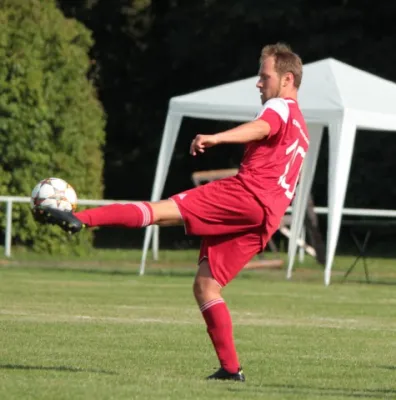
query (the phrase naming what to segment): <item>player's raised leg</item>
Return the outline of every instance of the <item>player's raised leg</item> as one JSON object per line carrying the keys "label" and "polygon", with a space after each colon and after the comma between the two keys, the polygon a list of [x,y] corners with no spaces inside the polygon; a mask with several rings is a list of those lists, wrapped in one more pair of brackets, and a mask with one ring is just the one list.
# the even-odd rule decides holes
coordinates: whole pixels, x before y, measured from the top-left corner
{"label": "player's raised leg", "polygon": [[139,202],[127,204],[111,204],[111,205],[88,209],[74,214],[78,219],[86,225],[91,227],[100,226],[123,226],[129,228],[138,228],[147,226],[153,224],[169,224],[169,225],[182,223],[181,216],[177,206],[172,200],[163,200],[156,202]]}
{"label": "player's raised leg", "polygon": [[221,295],[221,287],[217,281],[213,278],[208,261],[205,257],[200,263],[193,287],[194,295],[199,306],[207,326],[207,331],[211,339],[221,366],[219,370],[206,379],[223,380],[245,381],[245,377],[240,367],[235,347],[233,336],[232,320],[229,311],[225,302]]}
{"label": "player's raised leg", "polygon": [[140,202],[124,204],[113,204],[89,209],[79,212],[74,213],[58,210],[53,208],[39,207],[33,211],[38,222],[56,224],[66,231],[72,233],[76,233],[86,226],[90,227],[105,226],[120,226],[130,228],[141,228],[153,224],[164,225],[177,225],[183,222],[178,208],[174,201],[170,200],[164,200],[157,202]]}

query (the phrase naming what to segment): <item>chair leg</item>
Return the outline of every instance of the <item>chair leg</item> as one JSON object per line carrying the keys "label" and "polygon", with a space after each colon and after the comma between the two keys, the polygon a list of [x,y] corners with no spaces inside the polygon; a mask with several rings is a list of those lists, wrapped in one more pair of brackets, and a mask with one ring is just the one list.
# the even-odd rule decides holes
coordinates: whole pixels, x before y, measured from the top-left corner
{"label": "chair leg", "polygon": [[368,230],[366,233],[362,244],[361,245],[355,234],[351,231],[351,236],[359,253],[355,260],[344,275],[344,281],[346,278],[354,268],[359,260],[362,258],[364,270],[365,272],[366,282],[368,283],[370,282],[369,277],[368,268],[366,260],[366,250],[369,239],[371,235],[371,230]]}
{"label": "chair leg", "polygon": [[366,249],[369,239],[371,235],[371,231],[369,229],[366,234],[364,240],[363,245],[361,250],[363,259],[364,268],[365,272],[366,282],[368,283],[370,282],[369,277],[368,269],[366,259]]}
{"label": "chair leg", "polygon": [[357,263],[362,256],[359,254],[356,258],[355,260],[344,275],[344,281],[347,277],[351,272],[354,268]]}
{"label": "chair leg", "polygon": [[268,245],[271,251],[275,253],[278,253],[278,249],[276,245],[272,239],[270,241],[269,239]]}

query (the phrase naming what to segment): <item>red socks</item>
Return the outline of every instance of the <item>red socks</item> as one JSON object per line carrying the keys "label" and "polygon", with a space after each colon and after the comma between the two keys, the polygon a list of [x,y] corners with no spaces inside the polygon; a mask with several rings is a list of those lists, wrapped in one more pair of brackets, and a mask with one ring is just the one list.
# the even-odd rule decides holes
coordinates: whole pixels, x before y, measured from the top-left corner
{"label": "red socks", "polygon": [[211,339],[222,367],[230,373],[237,373],[240,366],[234,343],[231,317],[225,302],[222,298],[217,298],[219,299],[212,300],[202,305],[200,308],[206,323],[208,333]]}
{"label": "red socks", "polygon": [[89,209],[79,212],[73,214],[82,222],[88,226],[122,226],[130,228],[138,228],[147,226],[153,224],[153,212],[149,202],[136,202],[138,203],[124,204],[113,204],[105,206]]}

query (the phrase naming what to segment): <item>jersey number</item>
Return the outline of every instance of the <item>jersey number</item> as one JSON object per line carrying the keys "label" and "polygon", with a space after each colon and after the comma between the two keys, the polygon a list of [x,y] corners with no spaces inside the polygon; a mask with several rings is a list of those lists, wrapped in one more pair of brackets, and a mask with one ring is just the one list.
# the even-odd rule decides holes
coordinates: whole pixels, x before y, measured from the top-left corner
{"label": "jersey number", "polygon": [[[290,199],[292,199],[295,192],[298,178],[295,181],[292,189],[290,191],[290,185],[287,181],[287,176],[291,167],[296,160],[299,154],[303,160],[306,154],[306,153],[303,147],[298,145],[299,143],[299,138],[295,142],[286,149],[286,155],[288,156],[290,155],[289,161],[286,165],[285,170],[281,177],[279,178],[278,183],[281,187],[285,189],[285,195]],[[297,177],[299,175],[303,164],[301,161]]]}

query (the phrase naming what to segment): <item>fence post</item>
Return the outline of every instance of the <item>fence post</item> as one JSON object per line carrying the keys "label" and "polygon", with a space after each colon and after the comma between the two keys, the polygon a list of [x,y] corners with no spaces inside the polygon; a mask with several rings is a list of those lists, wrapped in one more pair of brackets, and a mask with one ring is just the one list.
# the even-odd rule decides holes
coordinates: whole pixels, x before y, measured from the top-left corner
{"label": "fence post", "polygon": [[9,199],[6,204],[7,204],[6,209],[6,225],[5,246],[5,256],[10,258],[11,254],[11,250],[12,230],[12,208],[13,204],[12,200]]}
{"label": "fence post", "polygon": [[152,244],[153,258],[156,261],[160,260],[159,259],[159,229],[160,229],[159,225],[154,225],[153,230]]}
{"label": "fence post", "polygon": [[[304,261],[305,249],[303,245],[299,247],[299,262],[302,263]],[[304,244],[306,241],[306,230],[305,226],[303,226],[301,234],[301,238]]]}

